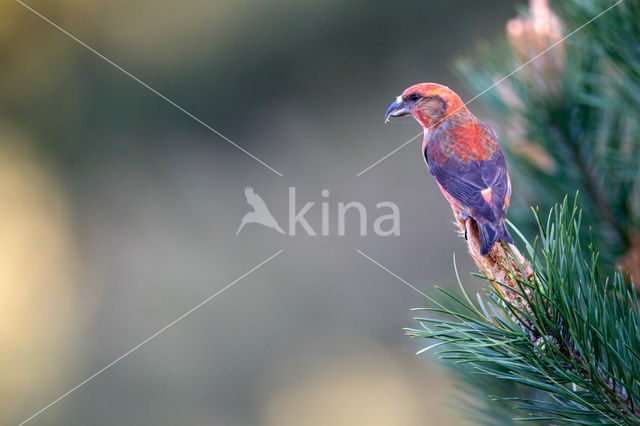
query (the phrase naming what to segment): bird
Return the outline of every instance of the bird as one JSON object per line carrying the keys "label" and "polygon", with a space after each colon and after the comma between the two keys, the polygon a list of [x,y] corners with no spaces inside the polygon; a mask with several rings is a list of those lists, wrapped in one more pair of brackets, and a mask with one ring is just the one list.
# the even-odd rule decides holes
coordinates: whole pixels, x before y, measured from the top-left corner
{"label": "bird", "polygon": [[245,225],[249,223],[256,223],[273,229],[282,234],[285,233],[279,225],[276,220],[270,212],[264,200],[254,191],[252,187],[246,186],[244,191],[247,203],[253,208],[253,211],[249,212],[242,218],[240,226],[235,234],[238,235]]}
{"label": "bird", "polygon": [[435,83],[420,83],[411,86],[402,92],[388,108],[385,114],[385,123],[394,117],[410,115],[422,126],[424,133],[422,153],[428,169],[436,181],[445,198],[451,205],[457,216],[462,220],[473,219],[477,225],[480,242],[481,255],[486,256],[497,241],[501,240],[512,245],[513,239],[505,225],[505,217],[510,204],[511,184],[504,155],[495,132],[470,112],[459,96],[452,90],[445,86]]}

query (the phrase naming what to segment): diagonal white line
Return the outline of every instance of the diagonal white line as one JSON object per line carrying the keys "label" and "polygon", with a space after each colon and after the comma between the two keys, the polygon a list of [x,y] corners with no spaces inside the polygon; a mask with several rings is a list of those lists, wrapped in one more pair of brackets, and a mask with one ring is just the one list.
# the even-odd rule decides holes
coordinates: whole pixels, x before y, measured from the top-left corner
{"label": "diagonal white line", "polygon": [[382,269],[403,283],[409,287],[422,295],[426,298],[431,300],[431,298],[424,293],[413,285],[402,278],[381,264],[364,253],[360,249],[355,250],[361,255]]}
{"label": "diagonal white line", "polygon": [[21,422],[18,426],[22,426],[76,390],[138,349],[201,307],[244,278],[280,254],[284,250],[280,250],[255,266],[248,271],[237,278],[215,293],[205,299],[142,341],[100,369],[95,372],[48,404]]}
{"label": "diagonal white line", "polygon": [[[618,1],[606,9],[559,40],[526,62],[522,64],[508,74],[467,101],[461,106],[426,129],[428,130],[438,124],[461,109],[469,105],[481,96],[513,75],[534,61],[554,48],[561,43],[574,35],[624,1],[625,0],[618,0]],[[424,133],[421,132],[372,164],[357,174],[356,177],[360,176],[375,166],[407,145]]]}
{"label": "diagonal white line", "polygon": [[394,154],[398,151],[403,148],[407,145],[412,142],[420,136],[424,134],[421,132],[411,138],[405,142],[389,153],[382,157],[378,160],[357,174],[356,177],[360,176],[375,166],[383,161],[387,158]]}
{"label": "diagonal white line", "polygon": [[159,97],[206,128],[220,137],[273,172],[282,177],[282,173],[270,166],[262,160],[203,121],[143,81],[120,66],[104,55],[88,45],[81,40],[58,25],[51,20],[20,0],[14,0],[18,3],[51,25],[105,61]]}

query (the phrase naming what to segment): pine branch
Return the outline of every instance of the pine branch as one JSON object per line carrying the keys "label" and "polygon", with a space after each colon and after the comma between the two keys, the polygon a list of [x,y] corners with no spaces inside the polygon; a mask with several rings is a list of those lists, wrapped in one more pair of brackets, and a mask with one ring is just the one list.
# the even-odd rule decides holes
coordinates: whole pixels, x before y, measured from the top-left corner
{"label": "pine branch", "polygon": [[[581,366],[578,371],[586,380],[593,380],[588,369],[584,367],[585,359],[576,349],[575,344],[569,340],[559,339],[553,336],[545,336],[536,328],[535,319],[537,314],[553,316],[553,312],[543,312],[537,311],[531,307],[531,303],[535,303],[532,296],[532,292],[540,288],[531,265],[515,246],[501,241],[495,245],[487,256],[482,256],[480,252],[480,240],[477,225],[473,219],[464,217],[454,210],[454,214],[461,233],[465,235],[470,255],[482,273],[484,278],[488,280],[498,292],[508,308],[512,319],[527,333],[532,344],[536,347],[546,344],[545,340],[551,340],[560,352],[565,356],[573,360],[575,365]],[[602,369],[598,368],[598,379],[602,380],[614,394],[614,402],[634,415],[640,418],[640,410],[629,398],[628,392],[612,378],[607,376]]]}
{"label": "pine branch", "polygon": [[637,332],[640,326],[640,319],[634,291],[626,285],[620,273],[608,278],[602,278],[597,265],[598,253],[591,247],[585,253],[579,239],[581,215],[576,205],[571,206],[566,201],[551,212],[545,224],[535,215],[540,227],[539,241],[542,246],[540,251],[524,239],[530,261],[513,245],[497,243],[486,257],[480,256],[478,228],[472,219],[463,219],[454,211],[462,235],[466,235],[469,252],[484,277],[492,286],[489,300],[478,299],[481,306],[475,306],[465,292],[463,300],[447,292],[447,296],[462,310],[440,307],[437,311],[452,317],[452,322],[430,318],[417,318],[424,330],[408,330],[408,335],[433,339],[450,347],[440,352],[442,358],[472,365],[477,373],[536,389],[545,396],[544,402],[514,395],[507,399],[514,405],[531,413],[526,419],[564,421],[585,424],[634,424],[640,422],[640,338]]}
{"label": "pine branch", "polygon": [[[524,410],[522,420],[558,424],[640,424],[640,317],[637,291],[630,283],[640,284],[640,112],[640,0],[625,0],[586,26],[582,25],[612,5],[611,0],[556,0],[553,11],[546,0],[530,0],[528,9],[507,23],[505,36],[496,42],[480,45],[474,57],[459,62],[457,67],[474,92],[480,92],[500,79],[501,83],[482,96],[507,154],[514,190],[509,217],[518,223],[526,249],[523,253],[514,246],[500,243],[485,257],[480,256],[476,223],[455,217],[482,277],[490,283],[488,295],[473,303],[462,287],[462,297],[443,291],[449,303],[429,310],[444,314],[447,319],[417,318],[423,329],[407,331],[412,336],[434,339],[442,358],[452,363],[458,375],[464,375],[469,392],[476,396],[490,394],[494,403],[483,412],[495,414],[489,424],[505,420],[500,414],[506,408]],[[581,210],[566,203],[553,207],[557,200],[577,191],[583,194],[580,198]],[[537,211],[532,218],[527,212],[532,204],[551,212],[544,221]],[[501,78],[525,63],[529,64],[504,82]],[[560,43],[563,36],[582,26],[581,30]],[[522,235],[539,234],[532,244]]]}

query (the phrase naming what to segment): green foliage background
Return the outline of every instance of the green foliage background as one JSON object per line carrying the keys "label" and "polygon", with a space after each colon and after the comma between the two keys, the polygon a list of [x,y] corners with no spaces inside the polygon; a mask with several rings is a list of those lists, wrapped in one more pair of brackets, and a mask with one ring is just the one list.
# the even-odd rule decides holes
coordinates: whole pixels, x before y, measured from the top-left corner
{"label": "green foliage background", "polygon": [[[637,250],[637,236],[640,225],[640,1],[630,0],[614,3],[602,0],[570,0],[550,5],[560,18],[564,40],[525,28],[541,20],[532,7],[507,26],[507,37],[480,45],[473,56],[460,60],[455,66],[474,92],[481,92],[517,68],[522,68],[480,98],[492,116],[491,125],[497,128],[507,151],[514,189],[514,205],[510,214],[536,274],[532,281],[520,283],[523,298],[527,287],[534,294],[527,310],[516,307],[492,288],[475,302],[463,289],[460,297],[446,291],[445,300],[429,310],[446,316],[416,318],[422,327],[408,330],[412,336],[435,339],[441,358],[447,360],[469,398],[465,402],[476,420],[480,412],[487,424],[508,424],[523,420],[546,424],[640,424],[640,319],[637,295],[628,275],[619,272],[620,261]],[[578,192],[574,204],[565,198]],[[539,206],[531,215],[530,206]]]}
{"label": "green foliage background", "polygon": [[[480,98],[492,114],[504,145],[509,155],[510,170],[518,190],[514,192],[515,209],[511,211],[520,227],[535,232],[535,224],[529,213],[529,206],[539,206],[543,211],[548,210],[566,195],[581,191],[580,205],[583,209],[583,231],[593,230],[602,259],[611,267],[617,258],[630,250],[632,234],[640,228],[640,188],[638,184],[640,148],[640,41],[640,1],[625,0],[616,5],[607,0],[570,0],[551,4],[552,9],[560,15],[566,35],[576,32],[502,83],[503,88],[489,91]],[[474,56],[458,61],[456,68],[474,91],[480,92],[493,83],[497,76],[505,75],[523,64],[514,45],[504,39],[481,44]],[[554,57],[563,64],[555,68],[544,64]],[[521,145],[525,143],[539,151],[522,153]],[[536,157],[546,156],[548,165],[542,166]],[[513,129],[516,124],[520,127],[514,135]],[[609,11],[590,21],[610,7]]]}

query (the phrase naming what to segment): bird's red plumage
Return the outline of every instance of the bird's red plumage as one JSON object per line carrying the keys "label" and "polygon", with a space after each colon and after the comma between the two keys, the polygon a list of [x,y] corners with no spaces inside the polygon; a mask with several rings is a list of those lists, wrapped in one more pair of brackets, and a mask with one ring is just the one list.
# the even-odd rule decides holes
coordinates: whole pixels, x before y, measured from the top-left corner
{"label": "bird's red plumage", "polygon": [[[513,241],[504,224],[506,211],[509,205],[511,187],[504,156],[496,136],[491,128],[479,120],[469,111],[456,93],[444,86],[432,83],[422,83],[406,89],[397,101],[403,100],[410,105],[410,114],[421,124],[425,131],[423,151],[429,170],[436,180],[444,196],[458,214],[474,219],[478,225],[482,246],[482,254],[486,254],[494,243],[500,239],[509,243]],[[404,105],[403,113],[408,107]]]}

